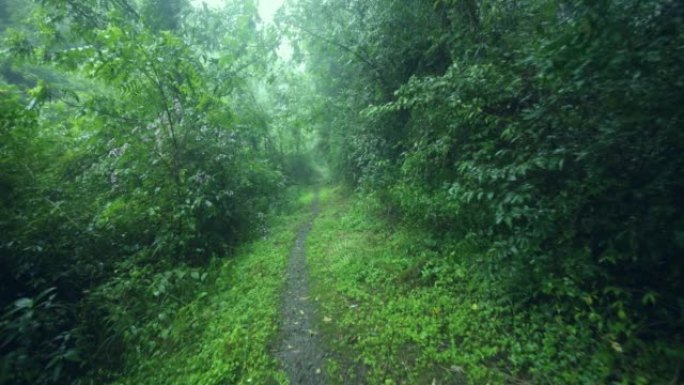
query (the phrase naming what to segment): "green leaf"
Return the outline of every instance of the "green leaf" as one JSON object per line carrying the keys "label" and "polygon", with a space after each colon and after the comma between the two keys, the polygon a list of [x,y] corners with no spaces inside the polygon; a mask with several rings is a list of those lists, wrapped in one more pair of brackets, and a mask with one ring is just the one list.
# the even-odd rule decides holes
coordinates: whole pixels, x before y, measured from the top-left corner
{"label": "green leaf", "polygon": [[24,297],[19,299],[14,302],[15,307],[21,309],[25,308],[29,308],[33,306],[33,299]]}

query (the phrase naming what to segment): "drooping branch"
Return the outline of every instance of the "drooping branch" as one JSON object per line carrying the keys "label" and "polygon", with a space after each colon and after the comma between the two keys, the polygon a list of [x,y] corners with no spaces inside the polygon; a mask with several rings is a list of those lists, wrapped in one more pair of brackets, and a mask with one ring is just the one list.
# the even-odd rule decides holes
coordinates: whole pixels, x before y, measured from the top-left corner
{"label": "drooping branch", "polygon": [[292,26],[299,29],[315,38],[324,42],[342,49],[352,54],[357,59],[371,69],[375,75],[376,79],[381,83],[384,89],[388,93],[392,91],[392,88],[389,81],[384,76],[378,65],[360,53],[358,51],[339,42],[326,37],[320,34],[301,26],[290,24]]}

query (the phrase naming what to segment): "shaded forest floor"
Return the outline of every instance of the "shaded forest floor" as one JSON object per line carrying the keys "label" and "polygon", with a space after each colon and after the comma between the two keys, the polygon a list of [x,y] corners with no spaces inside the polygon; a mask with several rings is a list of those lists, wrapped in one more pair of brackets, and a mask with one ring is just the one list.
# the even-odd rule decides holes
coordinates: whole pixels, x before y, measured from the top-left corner
{"label": "shaded forest floor", "polygon": [[312,295],[319,300],[323,336],[330,351],[326,367],[330,384],[439,384],[504,383],[506,376],[480,359],[488,348],[482,331],[468,329],[478,323],[477,308],[463,285],[439,280],[432,270],[438,265],[427,262],[425,238],[413,229],[397,227],[378,216],[370,201],[347,194],[338,188],[326,191],[319,216],[309,237],[308,253],[312,284]]}
{"label": "shaded forest floor", "polygon": [[513,376],[507,369],[505,356],[498,350],[503,336],[497,320],[489,318],[487,301],[476,298],[473,281],[451,261],[429,254],[429,241],[414,229],[400,227],[380,218],[370,201],[346,192],[342,188],[326,186],[316,195],[313,188],[301,193],[294,204],[293,212],[276,218],[267,237],[244,246],[234,258],[224,262],[217,279],[176,315],[172,332],[154,357],[129,357],[128,374],[113,383],[118,384],[337,384],[429,384],[530,383],[523,375]]}
{"label": "shaded forest floor", "polygon": [[172,331],[165,342],[153,357],[129,356],[126,361],[126,373],[112,384],[287,384],[286,374],[280,370],[279,362],[272,352],[276,350],[279,326],[281,294],[285,282],[288,257],[298,235],[297,230],[310,219],[310,208],[314,193],[302,193],[294,203],[290,213],[281,215],[273,220],[268,234],[262,239],[246,244],[238,250],[235,256],[215,267],[220,270],[215,281],[208,283],[202,292],[175,315]]}

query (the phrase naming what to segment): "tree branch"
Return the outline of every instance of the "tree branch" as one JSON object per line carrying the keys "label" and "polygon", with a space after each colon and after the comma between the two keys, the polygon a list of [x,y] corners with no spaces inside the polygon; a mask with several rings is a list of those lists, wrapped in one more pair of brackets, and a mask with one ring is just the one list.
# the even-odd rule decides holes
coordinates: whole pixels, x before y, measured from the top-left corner
{"label": "tree branch", "polygon": [[328,38],[310,30],[301,26],[290,24],[288,24],[328,44],[333,45],[350,53],[356,58],[371,69],[374,72],[377,79],[388,93],[392,91],[392,88],[389,82],[384,76],[376,64],[366,57],[361,54],[357,51],[343,44]]}

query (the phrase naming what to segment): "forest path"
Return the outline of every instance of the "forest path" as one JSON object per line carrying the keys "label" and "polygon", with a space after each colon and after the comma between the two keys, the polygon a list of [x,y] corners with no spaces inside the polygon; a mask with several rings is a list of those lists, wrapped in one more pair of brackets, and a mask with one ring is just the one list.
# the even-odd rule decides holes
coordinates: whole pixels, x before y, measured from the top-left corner
{"label": "forest path", "polygon": [[325,353],[322,347],[322,341],[315,327],[315,318],[316,304],[309,296],[309,280],[305,244],[315,218],[319,212],[319,192],[316,188],[312,204],[310,217],[300,228],[293,248],[291,252],[287,268],[285,288],[282,295],[280,330],[282,340],[276,354],[289,378],[292,385],[321,385],[326,383],[324,363]]}

